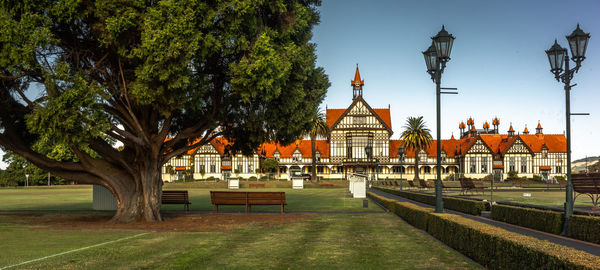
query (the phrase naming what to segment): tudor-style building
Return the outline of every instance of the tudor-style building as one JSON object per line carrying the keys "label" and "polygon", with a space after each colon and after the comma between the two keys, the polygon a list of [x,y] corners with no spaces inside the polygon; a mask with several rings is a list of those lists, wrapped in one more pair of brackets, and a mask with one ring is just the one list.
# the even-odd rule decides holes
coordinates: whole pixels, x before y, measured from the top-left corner
{"label": "tudor-style building", "polygon": [[[354,78],[351,82],[353,93],[352,103],[345,109],[326,109],[326,122],[330,129],[329,137],[316,140],[317,173],[319,177],[331,179],[346,179],[349,173],[365,173],[379,179],[412,179],[414,175],[414,165],[415,157],[419,159],[420,178],[435,179],[437,141],[433,141],[429,146],[417,153],[407,148],[404,158],[399,159],[398,150],[404,142],[391,139],[393,134],[391,119],[390,108],[372,108],[364,99],[362,95],[364,83],[357,67]],[[500,134],[499,129],[500,121],[497,117],[492,120],[493,129],[486,120],[483,125],[483,129],[476,129],[474,120],[470,117],[465,126],[464,122],[459,123],[460,139],[455,139],[441,140],[442,170],[442,178],[459,173],[471,178],[482,178],[493,173],[501,175],[503,179],[507,177],[509,171],[515,171],[519,176],[532,177],[539,174],[545,179],[550,179],[555,176],[564,176],[566,169],[566,140],[564,135],[544,134],[540,122],[536,129],[536,134],[530,134],[526,127],[522,134],[515,135],[515,131],[511,123],[507,134]],[[312,160],[310,140],[298,140],[289,145],[281,145],[277,143],[263,143],[253,156],[231,155],[226,151],[227,141],[223,138],[218,138],[205,145],[189,151],[184,155],[170,160],[163,168],[163,181],[171,181],[182,178],[188,172],[194,179],[209,178],[226,179],[231,176],[246,178],[262,176],[258,173],[261,158],[273,158],[280,162],[276,177],[282,179],[290,179],[292,174],[309,173]]]}

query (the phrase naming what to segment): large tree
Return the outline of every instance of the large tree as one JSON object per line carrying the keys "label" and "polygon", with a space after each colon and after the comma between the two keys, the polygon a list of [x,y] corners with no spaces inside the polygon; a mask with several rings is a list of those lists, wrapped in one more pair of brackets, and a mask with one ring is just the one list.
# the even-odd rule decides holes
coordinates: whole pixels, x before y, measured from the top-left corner
{"label": "large tree", "polygon": [[419,180],[419,157],[418,155],[421,149],[424,149],[430,145],[432,138],[430,131],[426,126],[422,116],[417,117],[408,117],[406,122],[403,128],[404,129],[401,135],[401,138],[405,147],[414,151],[415,159],[415,163],[414,180]]}
{"label": "large tree", "polygon": [[[32,1],[0,0],[0,146],[25,158],[40,168],[65,179],[105,186],[115,195],[118,207],[113,221],[126,222],[137,220],[160,221],[161,184],[160,167],[171,158],[204,144],[219,136],[227,137],[234,145],[228,150],[250,154],[263,141],[290,143],[310,127],[310,119],[315,114],[329,84],[322,68],[315,67],[315,45],[310,43],[312,27],[318,23],[317,0],[160,0]],[[58,152],[73,156],[67,160],[59,160],[46,153]]]}

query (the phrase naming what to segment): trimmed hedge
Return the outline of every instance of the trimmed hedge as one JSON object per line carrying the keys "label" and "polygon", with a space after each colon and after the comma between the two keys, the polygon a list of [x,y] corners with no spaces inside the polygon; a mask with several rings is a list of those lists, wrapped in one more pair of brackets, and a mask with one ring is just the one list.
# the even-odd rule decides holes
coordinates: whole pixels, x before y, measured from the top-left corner
{"label": "trimmed hedge", "polygon": [[[480,215],[482,211],[486,211],[487,203],[482,201],[471,200],[449,197],[443,197],[444,204],[444,208],[445,208],[465,213],[473,215]],[[381,190],[385,192],[403,197],[409,199],[431,205],[435,205],[435,195],[414,192],[397,190],[379,187],[373,187],[373,188]]]}
{"label": "trimmed hedge", "polygon": [[600,258],[584,252],[545,241],[511,232],[482,223],[451,214],[435,214],[432,209],[420,207],[410,203],[390,200],[369,192],[369,197],[391,210],[410,224],[427,232],[449,246],[455,249],[489,269],[600,269]]}
{"label": "trimmed hedge", "polygon": [[529,228],[555,234],[560,234],[562,230],[564,216],[562,213],[553,211],[519,207],[506,205],[497,204],[492,206],[491,215],[492,219]]}
{"label": "trimmed hedge", "polygon": [[600,244],[600,217],[585,216],[579,215],[571,215],[570,222],[568,230],[569,236],[581,240],[595,243]]}

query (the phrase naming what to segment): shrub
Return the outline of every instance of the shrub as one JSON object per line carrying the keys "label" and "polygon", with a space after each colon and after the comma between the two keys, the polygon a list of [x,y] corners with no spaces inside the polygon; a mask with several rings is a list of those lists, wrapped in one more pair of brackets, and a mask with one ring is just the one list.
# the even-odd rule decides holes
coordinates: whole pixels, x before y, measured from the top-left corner
{"label": "shrub", "polygon": [[[487,203],[482,201],[469,200],[465,199],[449,197],[443,197],[444,205],[445,208],[469,214],[476,215],[480,215],[481,211],[485,211],[487,208]],[[400,196],[409,199],[431,205],[435,205],[435,195],[414,192],[389,189],[381,187],[375,186],[373,188],[381,190],[385,192]]]}
{"label": "shrub", "polygon": [[481,179],[487,181],[492,181],[493,179],[493,175],[491,174],[486,175],[484,178]]}
{"label": "shrub", "polygon": [[600,258],[581,251],[511,232],[452,214],[440,214],[432,213],[432,209],[424,208],[408,203],[390,200],[369,192],[367,196],[385,206],[393,205],[394,212],[411,225],[424,230],[444,243],[481,264],[487,269],[598,269],[600,262]]}
{"label": "shrub", "polygon": [[566,181],[564,176],[555,176],[554,178],[557,182],[561,183],[559,182],[564,182]]}
{"label": "shrub", "polygon": [[541,179],[543,178],[539,175],[533,175],[532,181],[535,182],[545,182]]}
{"label": "shrub", "polygon": [[250,176],[248,180],[251,181],[257,181],[257,178],[255,176],[251,176],[251,178]]}
{"label": "shrub", "polygon": [[499,204],[492,207],[491,215],[492,219],[529,228],[555,234],[561,234],[563,223],[563,214],[559,212],[512,206]]}
{"label": "shrub", "polygon": [[215,181],[216,178],[212,176],[209,177],[205,180],[210,181]]}
{"label": "shrub", "polygon": [[513,179],[517,179],[518,178],[517,174],[518,175],[516,171],[512,170],[508,172],[508,179],[513,180]]}
{"label": "shrub", "polygon": [[596,217],[579,215],[571,215],[569,225],[568,232],[569,236],[578,239],[599,244],[600,244],[600,232],[599,234],[600,226],[600,217]]}

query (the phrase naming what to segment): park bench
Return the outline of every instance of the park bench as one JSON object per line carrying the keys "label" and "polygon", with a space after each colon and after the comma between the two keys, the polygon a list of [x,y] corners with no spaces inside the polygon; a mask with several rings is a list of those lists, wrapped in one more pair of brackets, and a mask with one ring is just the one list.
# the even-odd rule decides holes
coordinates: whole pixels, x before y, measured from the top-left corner
{"label": "park bench", "polygon": [[265,188],[265,183],[250,183],[249,186],[251,188]]}
{"label": "park bench", "polygon": [[408,182],[410,187],[413,188],[418,188],[414,185],[414,181],[406,181]]}
{"label": "park bench", "polygon": [[419,179],[420,187],[424,189],[429,188],[430,188],[430,187],[426,181],[421,179]]}
{"label": "park bench", "polygon": [[600,197],[600,173],[584,173],[580,174],[572,174],[571,179],[574,191],[578,193],[574,200],[580,195],[584,194],[589,196],[592,200],[593,208],[597,209]]}
{"label": "park bench", "polygon": [[284,206],[286,205],[285,192],[247,192],[225,191],[211,191],[211,202],[214,206],[217,213],[219,205],[244,205],[246,213],[251,212],[251,205],[281,205],[281,213],[285,212],[284,211]]}
{"label": "park bench", "polygon": [[162,204],[184,204],[184,210],[189,211],[189,206],[191,203],[189,202],[188,191],[186,190],[163,190],[162,193]]}
{"label": "park bench", "polygon": [[472,179],[468,178],[460,178],[459,181],[460,181],[461,189],[461,195],[465,195],[468,191],[474,192],[472,191],[481,191],[483,195],[484,194],[484,190],[482,186],[478,186],[473,183]]}

